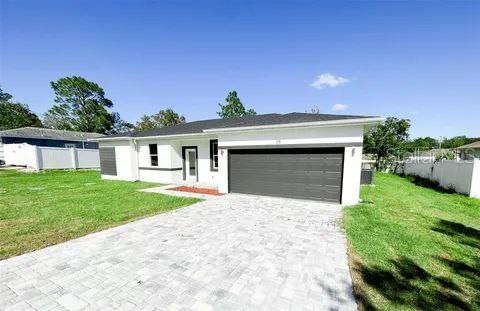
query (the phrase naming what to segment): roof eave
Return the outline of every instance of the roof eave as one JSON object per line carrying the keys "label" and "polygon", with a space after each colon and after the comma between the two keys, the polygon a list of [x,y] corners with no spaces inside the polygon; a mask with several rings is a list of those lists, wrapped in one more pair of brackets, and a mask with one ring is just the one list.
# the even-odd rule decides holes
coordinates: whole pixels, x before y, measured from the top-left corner
{"label": "roof eave", "polygon": [[122,137],[110,137],[101,138],[94,141],[109,141],[130,140],[142,140],[159,138],[164,139],[181,138],[200,137],[207,136],[210,134],[206,133],[202,132],[203,133],[194,133],[182,134],[160,135],[145,136],[135,137],[126,136]]}
{"label": "roof eave", "polygon": [[89,141],[97,142],[102,141],[113,141],[126,140],[130,140],[133,138],[131,137],[102,137],[100,138],[93,138],[86,140]]}
{"label": "roof eave", "polygon": [[297,123],[279,124],[271,125],[251,126],[237,127],[221,128],[217,128],[207,129],[203,131],[206,133],[214,133],[235,132],[239,131],[260,130],[291,128],[314,127],[334,126],[369,125],[374,125],[382,122],[386,119],[382,117],[374,117],[370,118],[363,118],[347,119],[339,120],[323,121],[305,122]]}
{"label": "roof eave", "polygon": [[0,137],[4,138],[5,137],[18,138],[37,139],[53,140],[68,141],[82,142],[85,141],[93,141],[99,138],[86,138],[82,139],[78,138],[55,137],[36,136],[30,135],[31,136],[12,135],[8,135],[0,134]]}
{"label": "roof eave", "polygon": [[453,149],[480,149],[480,146],[472,145],[474,146],[464,145],[466,146],[461,146]]}
{"label": "roof eave", "polygon": [[270,125],[250,126],[206,129],[199,133],[181,134],[161,135],[157,135],[137,137],[128,136],[118,137],[105,137],[88,140],[91,141],[111,141],[134,140],[140,140],[160,138],[163,139],[188,138],[193,137],[191,138],[206,136],[217,133],[234,132],[243,131],[262,130],[277,129],[317,127],[336,126],[348,126],[359,125],[363,126],[374,125],[384,121],[386,119],[382,117],[372,117],[370,118],[361,118],[337,120],[308,122],[295,123]]}

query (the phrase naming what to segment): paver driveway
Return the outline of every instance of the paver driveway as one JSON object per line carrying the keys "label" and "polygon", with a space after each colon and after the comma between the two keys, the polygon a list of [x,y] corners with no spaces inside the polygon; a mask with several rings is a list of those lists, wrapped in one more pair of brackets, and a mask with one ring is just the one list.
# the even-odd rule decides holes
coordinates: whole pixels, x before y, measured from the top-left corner
{"label": "paver driveway", "polygon": [[341,214],[340,206],[307,201],[231,194],[104,231],[0,262],[0,309],[67,309],[71,310],[96,309],[223,310],[239,309],[290,310],[343,310],[356,308],[351,289],[351,282],[347,264],[345,238],[338,225]]}

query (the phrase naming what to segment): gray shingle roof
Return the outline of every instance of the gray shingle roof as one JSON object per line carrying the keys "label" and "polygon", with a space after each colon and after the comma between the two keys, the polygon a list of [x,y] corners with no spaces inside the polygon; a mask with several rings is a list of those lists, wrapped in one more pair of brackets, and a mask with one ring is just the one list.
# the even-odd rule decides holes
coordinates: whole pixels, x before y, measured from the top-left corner
{"label": "gray shingle roof", "polygon": [[465,145],[458,147],[458,149],[480,149],[480,141],[476,141],[478,142],[475,142]]}
{"label": "gray shingle roof", "polygon": [[277,113],[249,116],[238,118],[218,119],[214,119],[190,122],[172,126],[143,131],[130,132],[107,136],[107,138],[112,137],[139,137],[160,136],[169,135],[190,134],[201,133],[207,129],[214,129],[238,127],[273,125],[311,122],[318,121],[325,121],[342,120],[364,118],[372,118],[372,116],[338,115],[324,114],[299,113],[280,114],[275,114]]}
{"label": "gray shingle roof", "polygon": [[27,138],[48,139],[61,140],[80,141],[97,138],[106,136],[101,134],[96,133],[80,132],[72,131],[58,130],[45,128],[29,127],[20,128],[0,131],[0,137],[16,137]]}

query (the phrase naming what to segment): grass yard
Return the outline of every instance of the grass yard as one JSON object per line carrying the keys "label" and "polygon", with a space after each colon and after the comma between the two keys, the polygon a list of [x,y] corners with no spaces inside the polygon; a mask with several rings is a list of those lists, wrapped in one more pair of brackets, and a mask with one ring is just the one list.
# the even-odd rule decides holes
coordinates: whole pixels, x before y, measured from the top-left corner
{"label": "grass yard", "polygon": [[155,186],[155,184],[139,182],[108,181],[100,179],[100,173],[96,171],[46,171],[38,173],[24,173],[12,170],[0,170],[0,260],[62,242],[94,232],[148,216],[164,212],[195,203],[198,199],[175,197],[152,193],[144,193],[136,190]]}
{"label": "grass yard", "polygon": [[480,200],[457,194],[449,194],[416,185],[408,179],[389,174],[376,174],[376,187],[362,187],[362,199],[368,202],[344,210],[344,226],[349,240],[349,259],[357,301],[361,309],[372,310],[411,309],[434,310],[453,309],[480,310]]}

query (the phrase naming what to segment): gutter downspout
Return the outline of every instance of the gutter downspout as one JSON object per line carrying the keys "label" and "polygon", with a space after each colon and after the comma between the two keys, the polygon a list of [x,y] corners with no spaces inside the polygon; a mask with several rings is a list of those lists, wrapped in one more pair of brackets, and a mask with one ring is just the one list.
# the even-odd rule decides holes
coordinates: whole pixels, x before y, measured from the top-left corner
{"label": "gutter downspout", "polygon": [[136,166],[137,174],[136,176],[138,181],[139,179],[139,156],[138,143],[136,139],[134,137],[133,142],[135,151],[136,159]]}

